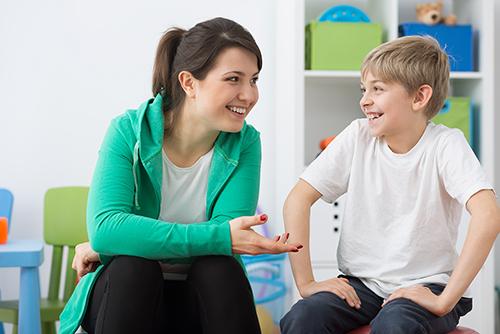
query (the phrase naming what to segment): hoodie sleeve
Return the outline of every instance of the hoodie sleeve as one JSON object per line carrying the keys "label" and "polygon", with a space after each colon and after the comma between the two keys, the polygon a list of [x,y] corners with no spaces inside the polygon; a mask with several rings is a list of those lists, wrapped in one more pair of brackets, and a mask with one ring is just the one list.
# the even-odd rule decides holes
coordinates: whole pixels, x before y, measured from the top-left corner
{"label": "hoodie sleeve", "polygon": [[[203,255],[232,255],[229,224],[228,220],[240,213],[250,214],[255,208],[257,199],[260,167],[260,141],[256,142],[253,148],[242,153],[240,163],[221,191],[215,205],[211,221],[192,224],[179,224],[162,221],[132,213],[135,188],[133,174],[133,144],[126,140],[130,137],[125,126],[118,125],[119,119],[111,124],[101,147],[90,190],[87,212],[87,225],[91,246],[98,253],[104,255],[126,255],[137,256],[154,259],[182,258]],[[243,203],[247,196],[235,201],[241,194],[252,193],[250,203]],[[252,160],[258,157],[258,162]]]}

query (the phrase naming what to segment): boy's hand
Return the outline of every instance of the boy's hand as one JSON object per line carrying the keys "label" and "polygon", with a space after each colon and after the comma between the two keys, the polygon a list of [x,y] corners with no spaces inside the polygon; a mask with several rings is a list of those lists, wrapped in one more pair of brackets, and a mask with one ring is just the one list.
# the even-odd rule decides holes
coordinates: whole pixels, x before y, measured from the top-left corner
{"label": "boy's hand", "polygon": [[361,309],[361,302],[356,292],[353,287],[349,283],[349,279],[342,277],[338,278],[334,278],[323,281],[318,282],[314,281],[306,284],[300,288],[300,292],[303,298],[308,297],[316,293],[321,292],[330,292],[345,300],[348,305],[357,309]]}
{"label": "boy's hand", "polygon": [[275,254],[287,252],[298,252],[303,246],[297,243],[287,243],[288,239],[289,233],[286,233],[281,236],[277,235],[273,239],[269,239],[256,232],[250,227],[264,224],[267,220],[267,215],[263,214],[264,215],[246,216],[236,218],[230,221],[230,227],[232,250],[233,254],[247,254],[251,255],[266,254]]}
{"label": "boy's hand", "polygon": [[439,317],[446,315],[446,314],[452,310],[448,308],[442,303],[442,298],[434,293],[428,288],[422,285],[416,285],[408,287],[399,289],[394,292],[386,299],[382,305],[383,308],[387,303],[398,298],[404,298],[408,299],[412,301]]}

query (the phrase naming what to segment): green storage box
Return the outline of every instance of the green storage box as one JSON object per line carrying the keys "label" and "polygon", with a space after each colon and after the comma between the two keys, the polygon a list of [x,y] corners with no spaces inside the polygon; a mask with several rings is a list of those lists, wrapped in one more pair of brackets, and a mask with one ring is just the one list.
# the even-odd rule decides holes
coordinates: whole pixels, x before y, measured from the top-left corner
{"label": "green storage box", "polygon": [[306,69],[317,70],[360,70],[363,59],[371,50],[382,43],[382,29],[381,24],[356,22],[325,22],[311,21],[306,27]]}
{"label": "green storage box", "polygon": [[457,128],[461,130],[473,149],[474,147],[474,121],[471,104],[471,101],[469,97],[449,97],[445,102],[443,109],[431,120],[437,124],[442,124],[450,128]]}

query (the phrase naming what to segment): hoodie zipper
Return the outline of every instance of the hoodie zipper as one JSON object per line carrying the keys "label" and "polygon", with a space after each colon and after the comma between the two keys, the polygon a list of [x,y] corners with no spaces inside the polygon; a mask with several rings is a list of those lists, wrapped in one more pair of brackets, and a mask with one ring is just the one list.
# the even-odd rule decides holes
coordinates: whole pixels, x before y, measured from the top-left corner
{"label": "hoodie zipper", "polygon": [[140,208],[138,196],[138,176],[139,170],[138,172],[139,160],[139,141],[137,141],[134,147],[133,158],[133,168],[132,168],[134,183],[135,188],[134,197],[134,204],[136,209],[140,211]]}

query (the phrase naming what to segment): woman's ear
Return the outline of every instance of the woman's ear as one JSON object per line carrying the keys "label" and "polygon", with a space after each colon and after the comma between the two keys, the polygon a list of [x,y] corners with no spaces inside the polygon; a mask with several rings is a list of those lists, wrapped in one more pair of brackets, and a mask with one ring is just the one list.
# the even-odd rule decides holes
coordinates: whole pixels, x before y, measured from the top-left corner
{"label": "woman's ear", "polygon": [[184,91],[187,97],[191,97],[191,98],[195,97],[196,93],[195,87],[196,83],[196,79],[194,77],[190,72],[186,71],[182,71],[178,74],[178,78],[180,85]]}
{"label": "woman's ear", "polygon": [[427,84],[424,84],[419,87],[414,96],[413,103],[412,103],[414,111],[415,110],[417,110],[424,109],[427,105],[433,93],[433,90],[431,86]]}

